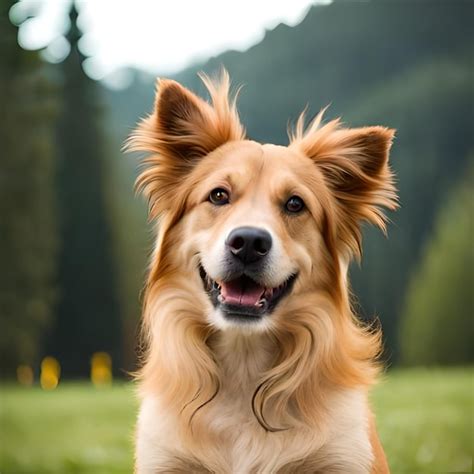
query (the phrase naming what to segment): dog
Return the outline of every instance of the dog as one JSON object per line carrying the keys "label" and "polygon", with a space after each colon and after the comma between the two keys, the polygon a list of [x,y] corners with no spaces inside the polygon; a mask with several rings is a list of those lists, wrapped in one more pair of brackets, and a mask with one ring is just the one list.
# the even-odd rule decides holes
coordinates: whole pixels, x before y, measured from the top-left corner
{"label": "dog", "polygon": [[141,405],[137,423],[135,472],[139,473],[389,473],[389,469],[368,401],[368,391],[380,372],[381,329],[362,324],[352,312],[347,272],[350,261],[361,257],[361,225],[365,220],[385,230],[387,218],[382,210],[398,207],[394,179],[387,161],[395,131],[384,127],[345,128],[338,119],[323,123],[323,110],[306,126],[303,112],[289,135],[289,146],[261,144],[247,138],[236,108],[236,94],[231,94],[229,75],[224,71],[215,79],[200,75],[211,97],[208,102],[173,80],[158,80],[154,111],[139,124],[128,140],[127,149],[146,153],[136,185],[149,202],[149,215],[157,230],[145,291],[143,312],[144,360],[138,376]]}

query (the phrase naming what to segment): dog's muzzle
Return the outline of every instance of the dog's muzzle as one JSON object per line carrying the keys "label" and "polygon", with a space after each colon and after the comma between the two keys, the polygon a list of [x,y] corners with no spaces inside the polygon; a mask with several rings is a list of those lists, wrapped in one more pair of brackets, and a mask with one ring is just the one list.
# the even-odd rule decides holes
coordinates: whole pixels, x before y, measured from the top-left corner
{"label": "dog's muzzle", "polygon": [[200,274],[206,291],[214,307],[220,309],[224,317],[234,320],[243,321],[258,321],[265,315],[271,313],[278,304],[291,290],[296,278],[296,274],[291,274],[279,285],[275,287],[269,287],[265,285],[265,275],[270,263],[269,256],[272,245],[272,238],[269,232],[261,228],[245,226],[237,228],[230,232],[225,243],[225,256],[223,276],[216,280],[212,279],[207,273],[203,266],[200,267]]}

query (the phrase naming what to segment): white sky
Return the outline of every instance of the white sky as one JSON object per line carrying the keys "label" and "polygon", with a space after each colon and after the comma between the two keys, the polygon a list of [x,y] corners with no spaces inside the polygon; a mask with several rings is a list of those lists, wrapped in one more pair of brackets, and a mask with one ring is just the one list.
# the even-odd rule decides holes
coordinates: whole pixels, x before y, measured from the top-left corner
{"label": "white sky", "polygon": [[[203,60],[229,49],[245,50],[262,39],[266,29],[271,29],[282,22],[292,26],[300,22],[311,5],[319,0],[110,0],[84,0],[78,2],[79,25],[85,34],[80,45],[82,51],[90,57],[84,67],[91,77],[100,79],[125,66],[135,66],[154,73],[167,74],[175,72],[199,60]],[[68,29],[67,12],[70,4],[68,0],[23,0],[10,11],[12,22],[18,22],[24,17],[24,13],[30,11],[36,16],[24,22],[19,33],[19,44],[26,49],[39,49],[48,46],[44,56],[51,61],[60,61],[68,51],[68,46],[62,35]]]}

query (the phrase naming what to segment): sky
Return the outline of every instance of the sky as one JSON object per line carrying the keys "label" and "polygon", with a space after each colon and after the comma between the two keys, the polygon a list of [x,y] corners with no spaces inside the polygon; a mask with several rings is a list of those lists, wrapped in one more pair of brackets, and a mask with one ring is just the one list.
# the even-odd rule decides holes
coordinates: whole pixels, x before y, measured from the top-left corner
{"label": "sky", "polygon": [[[85,72],[95,79],[112,78],[116,71],[130,66],[144,69],[155,74],[172,74],[190,65],[230,49],[245,50],[262,39],[266,30],[271,29],[283,22],[291,26],[298,24],[304,17],[312,4],[321,3],[321,0],[166,0],[88,0],[77,2],[79,13],[78,24],[84,34],[80,44],[81,51],[89,57],[84,64]],[[59,62],[68,54],[69,46],[63,35],[69,27],[67,12],[70,4],[68,0],[22,0],[9,11],[12,22],[18,24],[28,15],[34,15],[22,23],[18,38],[19,44],[26,49],[45,49],[42,54],[50,62]]]}

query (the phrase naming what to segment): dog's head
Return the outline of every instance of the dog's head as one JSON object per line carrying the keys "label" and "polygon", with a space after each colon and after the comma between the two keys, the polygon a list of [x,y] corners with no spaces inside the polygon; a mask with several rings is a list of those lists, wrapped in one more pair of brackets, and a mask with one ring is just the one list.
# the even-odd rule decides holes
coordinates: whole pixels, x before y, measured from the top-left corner
{"label": "dog's head", "polygon": [[218,83],[203,77],[213,102],[208,103],[174,81],[159,81],[154,112],[141,123],[129,142],[129,149],[150,153],[136,184],[148,198],[151,218],[159,225],[145,296],[144,324],[149,353],[141,374],[145,384],[158,385],[166,392],[167,403],[189,420],[218,392],[220,372],[211,348],[212,334],[228,331],[263,333],[274,341],[274,365],[264,372],[253,396],[254,411],[259,422],[269,430],[262,413],[266,400],[273,399],[282,414],[291,399],[306,419],[313,417],[311,409],[320,392],[317,387],[326,380],[345,386],[370,384],[375,372],[372,361],[380,348],[380,334],[361,327],[355,320],[350,309],[346,277],[347,267],[351,259],[361,254],[361,222],[368,221],[384,228],[385,218],[381,208],[395,208],[396,200],[387,158],[394,131],[383,127],[343,128],[338,119],[322,125],[322,111],[305,130],[303,116],[298,120],[287,147],[258,143],[247,139],[235,108],[235,101],[229,98],[229,80],[225,72]]}
{"label": "dog's head", "polygon": [[285,312],[285,306],[293,297],[317,291],[333,293],[339,286],[351,256],[360,252],[360,222],[366,219],[383,227],[384,219],[379,206],[394,208],[394,193],[387,161],[394,131],[381,127],[343,129],[337,119],[321,127],[321,112],[305,132],[301,116],[288,147],[257,143],[246,139],[233,102],[228,98],[229,78],[224,74],[219,85],[205,79],[213,101],[211,106],[174,81],[159,81],[154,113],[143,122],[131,141],[132,148],[154,153],[145,162],[146,168],[138,179],[138,186],[149,198],[152,217],[159,218],[160,237],[155,259],[161,261],[162,268],[154,267],[153,276],[157,278],[167,270],[182,275],[195,284],[195,291],[206,295],[207,305],[198,297],[195,304],[203,304],[203,316],[217,328],[240,327],[259,329],[271,326],[277,318],[272,314]]}

